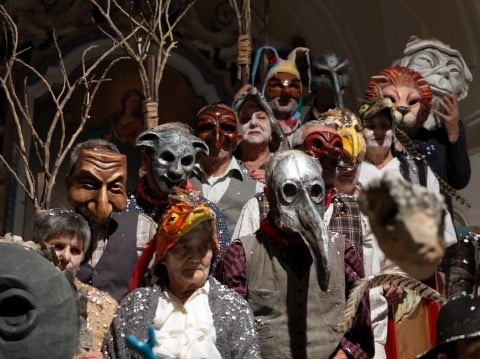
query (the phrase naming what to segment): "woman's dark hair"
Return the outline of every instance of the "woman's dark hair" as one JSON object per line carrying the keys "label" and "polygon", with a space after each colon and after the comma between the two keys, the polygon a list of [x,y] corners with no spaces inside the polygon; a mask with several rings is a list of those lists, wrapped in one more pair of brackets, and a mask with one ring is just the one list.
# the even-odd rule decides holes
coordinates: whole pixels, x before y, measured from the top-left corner
{"label": "woman's dark hair", "polygon": [[47,242],[55,236],[66,235],[75,235],[82,238],[83,243],[83,251],[86,252],[90,244],[91,233],[90,228],[86,220],[79,214],[71,210],[63,208],[53,208],[41,213],[35,220],[33,230],[32,241],[39,244]]}

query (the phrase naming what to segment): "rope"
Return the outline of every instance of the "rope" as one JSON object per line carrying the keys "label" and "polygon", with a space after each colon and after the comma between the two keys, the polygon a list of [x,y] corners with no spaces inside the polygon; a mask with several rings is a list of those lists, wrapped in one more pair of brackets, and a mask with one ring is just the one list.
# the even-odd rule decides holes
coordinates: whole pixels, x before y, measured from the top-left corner
{"label": "rope", "polygon": [[241,77],[241,66],[246,64],[246,78],[248,79],[250,74],[249,71],[249,66],[251,63],[251,56],[252,50],[251,43],[251,39],[250,35],[239,35],[238,40],[238,47],[237,64],[239,65],[237,71],[237,76],[239,80]]}
{"label": "rope", "polygon": [[158,116],[158,102],[157,102],[150,100],[145,100],[143,103],[143,108],[145,119],[144,118],[145,129],[149,129],[158,126],[159,119]]}
{"label": "rope", "polygon": [[238,29],[239,35],[237,43],[238,52],[237,57],[237,78],[242,80],[242,68],[244,72],[244,81],[247,82],[250,75],[251,53],[252,53],[251,43],[250,28],[251,19],[250,0],[243,0],[241,13],[236,0],[230,0],[230,4],[234,10],[237,20]]}

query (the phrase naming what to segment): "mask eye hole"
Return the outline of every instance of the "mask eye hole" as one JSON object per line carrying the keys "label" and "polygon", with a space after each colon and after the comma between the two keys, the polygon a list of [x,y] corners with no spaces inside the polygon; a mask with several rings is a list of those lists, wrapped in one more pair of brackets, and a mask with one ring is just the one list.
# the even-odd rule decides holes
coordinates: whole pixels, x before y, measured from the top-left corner
{"label": "mask eye hole", "polygon": [[183,166],[189,166],[193,164],[194,160],[195,159],[191,156],[186,156],[181,159],[181,162]]}
{"label": "mask eye hole", "polygon": [[169,151],[164,151],[166,152],[162,152],[159,157],[160,157],[160,159],[166,162],[170,162],[174,160],[175,158],[175,156]]}
{"label": "mask eye hole", "polygon": [[282,190],[284,199],[289,203],[293,202],[296,197],[297,193],[297,186],[291,183],[288,183],[284,185]]}
{"label": "mask eye hole", "polygon": [[9,341],[20,340],[25,337],[36,327],[37,321],[37,311],[33,303],[35,302],[33,298],[29,293],[22,289],[16,288],[12,288],[0,293],[0,338]]}
{"label": "mask eye hole", "polygon": [[314,184],[310,187],[310,195],[313,201],[318,203],[319,202],[323,201],[323,187],[318,183]]}

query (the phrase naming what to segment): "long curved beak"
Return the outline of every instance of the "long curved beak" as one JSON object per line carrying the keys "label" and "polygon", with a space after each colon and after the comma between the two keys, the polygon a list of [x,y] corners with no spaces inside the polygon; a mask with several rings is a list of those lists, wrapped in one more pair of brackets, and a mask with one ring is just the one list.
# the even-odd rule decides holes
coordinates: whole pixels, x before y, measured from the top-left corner
{"label": "long curved beak", "polygon": [[320,287],[324,292],[328,287],[330,274],[329,251],[329,239],[323,216],[320,214],[308,197],[307,198],[302,202],[306,204],[298,208],[298,213],[297,213],[301,227],[297,229],[298,233],[302,236],[309,249],[316,267],[317,279]]}

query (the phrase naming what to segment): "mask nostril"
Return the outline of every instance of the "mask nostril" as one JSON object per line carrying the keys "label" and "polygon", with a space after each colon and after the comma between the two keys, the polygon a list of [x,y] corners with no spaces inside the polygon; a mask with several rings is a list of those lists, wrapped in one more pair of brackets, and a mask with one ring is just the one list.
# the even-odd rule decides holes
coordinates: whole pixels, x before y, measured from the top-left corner
{"label": "mask nostril", "polygon": [[27,336],[36,326],[37,322],[37,312],[34,304],[34,300],[32,296],[24,290],[16,288],[13,288],[0,293],[0,337],[8,341],[20,340]]}
{"label": "mask nostril", "polygon": [[403,116],[404,116],[410,112],[410,108],[408,107],[403,106],[399,106],[397,109],[402,115]]}

